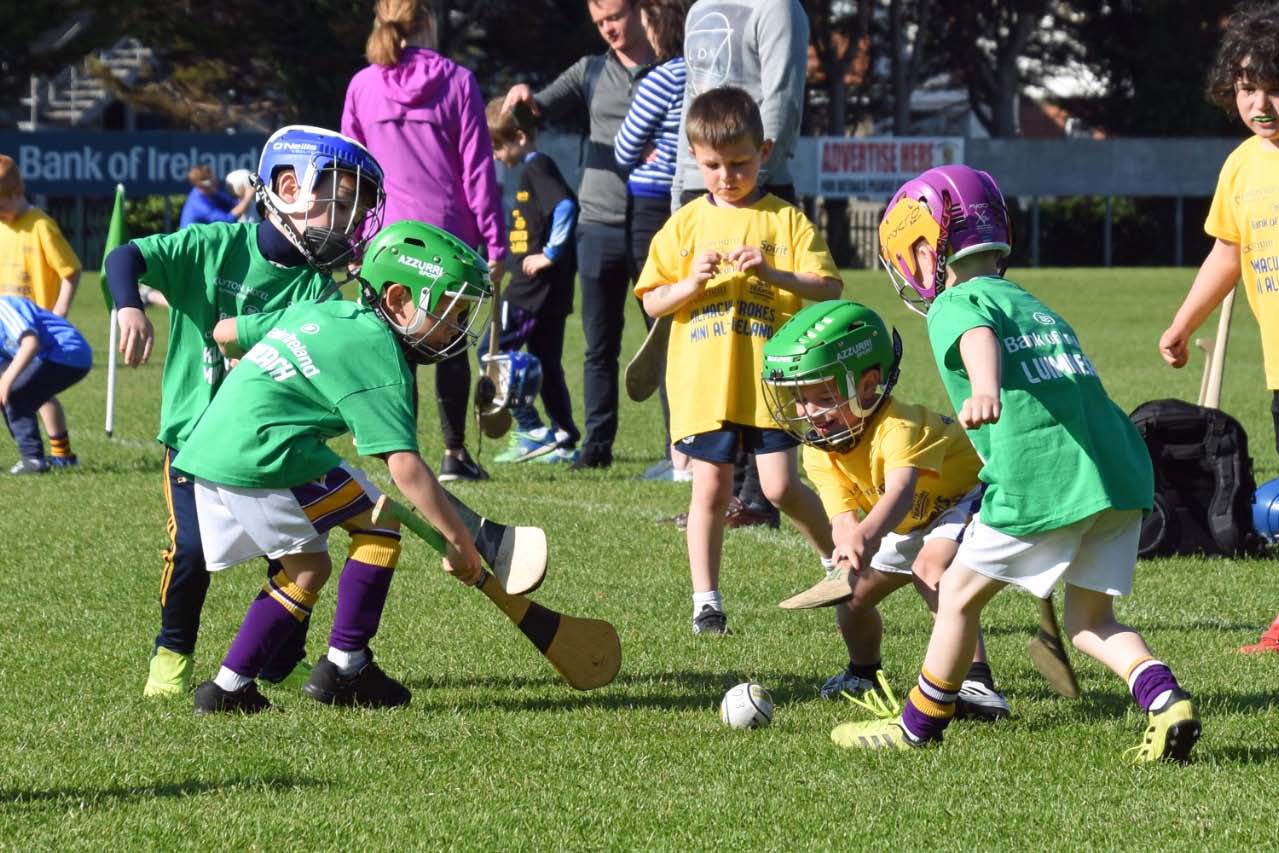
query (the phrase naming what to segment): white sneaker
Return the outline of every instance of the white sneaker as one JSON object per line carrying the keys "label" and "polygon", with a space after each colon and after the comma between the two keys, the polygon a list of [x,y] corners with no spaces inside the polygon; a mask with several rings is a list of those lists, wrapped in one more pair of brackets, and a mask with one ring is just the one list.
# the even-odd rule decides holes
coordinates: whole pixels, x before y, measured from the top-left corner
{"label": "white sneaker", "polygon": [[675,482],[692,482],[693,478],[693,472],[691,468],[682,469],[672,468],[672,474],[671,479]]}
{"label": "white sneaker", "polygon": [[1011,713],[1009,704],[1001,694],[976,680],[965,680],[962,684],[957,699],[955,714],[957,718],[992,721],[1008,717]]}
{"label": "white sneaker", "polygon": [[875,685],[873,681],[851,674],[846,670],[831,677],[820,689],[820,696],[825,699],[839,699],[845,691],[854,696],[858,697],[875,689]]}
{"label": "white sneaker", "polygon": [[13,475],[20,475],[42,473],[48,471],[48,463],[42,458],[22,458],[9,469],[9,473]]}
{"label": "white sneaker", "polygon": [[640,477],[641,480],[650,481],[672,481],[674,470],[672,463],[669,459],[662,459],[645,470]]}

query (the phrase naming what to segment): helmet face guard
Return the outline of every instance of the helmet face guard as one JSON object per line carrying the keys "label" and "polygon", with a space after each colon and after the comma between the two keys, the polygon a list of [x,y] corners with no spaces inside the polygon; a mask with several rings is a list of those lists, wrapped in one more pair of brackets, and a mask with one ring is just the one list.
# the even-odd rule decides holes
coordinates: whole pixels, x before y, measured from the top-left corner
{"label": "helmet face guard", "polygon": [[[370,242],[360,274],[361,299],[387,323],[400,339],[410,360],[419,363],[434,363],[450,357],[472,346],[487,321],[483,310],[492,292],[488,282],[489,270],[487,263],[473,250],[449,233],[428,224],[407,220],[392,224],[377,234]],[[412,317],[401,324],[382,302],[386,289],[394,283],[408,289],[413,307]]]}
{"label": "helmet face guard", "polygon": [[[1002,193],[990,175],[963,165],[949,165],[931,169],[903,185],[889,202],[879,229],[881,260],[898,294],[910,309],[922,315],[945,288],[947,264],[979,252],[996,251],[1006,258],[1011,250],[1011,225]],[[937,261],[933,275],[926,281],[915,254],[915,247],[921,239],[935,249]]]}
{"label": "helmet face guard", "polygon": [[485,354],[480,358],[486,368],[496,366],[495,393],[491,401],[486,401],[479,414],[490,415],[504,409],[514,409],[530,405],[534,402],[541,388],[543,374],[540,360],[532,354],[522,351],[511,351],[491,355]]}
{"label": "helmet face guard", "polygon": [[[284,231],[314,269],[328,271],[356,260],[369,235],[379,230],[385,199],[382,170],[370,153],[356,141],[322,128],[297,125],[283,128],[273,134],[264,147],[257,174],[251,177],[259,201],[281,221]],[[298,184],[298,192],[293,201],[287,201],[276,193],[276,175],[282,168],[291,168]],[[300,227],[290,216],[303,216]]]}
{"label": "helmet face guard", "polygon": [[[855,446],[867,423],[890,394],[898,378],[903,343],[894,329],[891,334],[876,313],[852,301],[838,300],[809,305],[789,320],[765,346],[762,388],[771,415],[781,429],[803,443],[828,452],[846,452]],[[873,369],[880,374],[871,400],[863,400],[859,392],[864,374]]]}

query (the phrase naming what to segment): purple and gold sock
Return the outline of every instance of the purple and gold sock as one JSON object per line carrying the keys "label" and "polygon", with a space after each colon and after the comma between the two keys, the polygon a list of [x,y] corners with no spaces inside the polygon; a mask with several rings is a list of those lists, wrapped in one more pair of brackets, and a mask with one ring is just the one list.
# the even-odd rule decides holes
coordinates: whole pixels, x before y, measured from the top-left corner
{"label": "purple and gold sock", "polygon": [[329,644],[332,648],[347,651],[356,651],[365,649],[378,629],[396,564],[400,553],[400,538],[398,534],[383,530],[359,530],[352,533],[349,555],[340,575],[335,614]]}
{"label": "purple and gold sock", "polygon": [[1135,701],[1146,712],[1158,712],[1166,706],[1174,691],[1180,691],[1179,684],[1168,666],[1152,657],[1148,656],[1140,659],[1129,668],[1126,680]]}
{"label": "purple and gold sock", "polygon": [[290,637],[299,623],[308,618],[318,596],[301,588],[289,578],[283,570],[267,580],[257,598],[252,602],[223,662],[223,666],[243,676],[256,679],[264,666]]}
{"label": "purple and gold sock", "polygon": [[949,684],[921,669],[917,685],[911,690],[901,718],[901,725],[909,737],[918,742],[941,739],[943,732],[953,717],[960,684]]}

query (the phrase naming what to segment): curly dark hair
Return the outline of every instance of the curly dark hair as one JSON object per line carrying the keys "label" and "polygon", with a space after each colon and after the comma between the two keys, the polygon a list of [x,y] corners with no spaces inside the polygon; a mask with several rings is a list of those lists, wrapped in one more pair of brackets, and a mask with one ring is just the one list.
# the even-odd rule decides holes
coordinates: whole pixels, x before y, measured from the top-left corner
{"label": "curly dark hair", "polygon": [[638,0],[636,6],[644,14],[656,42],[654,46],[658,61],[662,62],[683,55],[684,26],[690,0]]}
{"label": "curly dark hair", "polygon": [[1235,83],[1246,76],[1251,84],[1270,91],[1279,91],[1279,3],[1269,0],[1265,2],[1251,2],[1240,6],[1230,15],[1208,79],[1207,93],[1210,99],[1229,114],[1236,110]]}

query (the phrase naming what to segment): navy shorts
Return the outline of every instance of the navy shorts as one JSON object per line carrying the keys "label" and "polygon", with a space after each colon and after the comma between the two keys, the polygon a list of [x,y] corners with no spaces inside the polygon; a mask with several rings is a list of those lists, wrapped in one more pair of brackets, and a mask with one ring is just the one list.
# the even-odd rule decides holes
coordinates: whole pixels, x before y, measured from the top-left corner
{"label": "navy shorts", "polygon": [[723,464],[734,464],[740,449],[756,456],[788,450],[799,446],[799,441],[780,429],[767,429],[725,422],[722,429],[693,435],[680,440],[677,444],[679,450],[690,457],[708,462]]}

